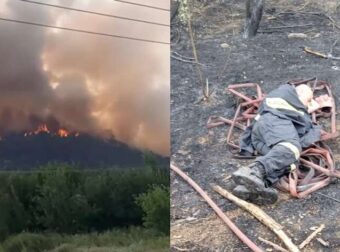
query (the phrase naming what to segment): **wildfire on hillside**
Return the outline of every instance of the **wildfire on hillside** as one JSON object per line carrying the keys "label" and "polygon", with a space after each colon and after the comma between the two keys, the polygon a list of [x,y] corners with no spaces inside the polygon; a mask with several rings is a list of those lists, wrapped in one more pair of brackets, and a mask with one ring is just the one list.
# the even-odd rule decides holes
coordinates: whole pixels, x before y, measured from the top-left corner
{"label": "wildfire on hillside", "polygon": [[[142,150],[149,150],[167,156],[170,152],[170,45],[132,41],[124,39],[108,39],[103,36],[48,28],[42,29],[32,25],[9,22],[1,22],[0,27],[1,40],[0,45],[1,64],[0,71],[0,135],[4,138],[12,134],[32,136],[39,134],[66,137],[74,136],[76,131],[105,141],[114,138],[130,146]],[[22,1],[0,0],[0,17],[39,23],[50,26],[69,27],[103,33],[119,34],[158,41],[170,41],[169,27],[147,26],[141,23],[131,27],[130,23],[125,21],[113,22],[107,18],[101,18],[94,15],[80,15],[52,8],[40,8]],[[139,18],[153,14],[155,21],[165,24],[169,22],[167,12],[155,14],[151,9],[141,11],[118,5],[113,7],[111,1],[93,1],[76,0],[63,2],[64,7],[73,7],[81,9],[105,9]],[[42,126],[34,131],[42,122],[49,127]],[[55,122],[48,122],[51,117]]]}
{"label": "wildfire on hillside", "polygon": [[30,136],[38,135],[42,133],[44,133],[64,138],[72,136],[76,137],[80,136],[78,132],[71,132],[64,128],[60,128],[54,131],[49,129],[47,125],[46,124],[42,124],[38,126],[37,129],[23,133],[25,137]]}

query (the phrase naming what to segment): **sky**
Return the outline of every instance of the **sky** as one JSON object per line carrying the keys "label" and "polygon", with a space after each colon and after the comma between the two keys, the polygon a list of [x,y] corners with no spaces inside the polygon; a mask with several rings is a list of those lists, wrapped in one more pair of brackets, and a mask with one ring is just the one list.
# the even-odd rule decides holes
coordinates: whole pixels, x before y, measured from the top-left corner
{"label": "sky", "polygon": [[[113,137],[133,147],[143,150],[148,150],[166,156],[170,153],[170,45],[164,44],[150,43],[75,32],[15,23],[0,20],[0,55],[1,59],[0,76],[0,134],[7,132],[19,132],[33,129],[43,122],[53,123],[73,131],[83,132],[105,138]],[[170,42],[170,31],[168,26],[160,26],[135,22],[29,3],[18,0],[0,0],[0,17],[49,25],[164,42]],[[79,9],[160,23],[169,24],[169,12],[121,3],[111,0],[36,0],[36,1]],[[128,0],[130,1],[169,9],[170,1],[164,0]]]}

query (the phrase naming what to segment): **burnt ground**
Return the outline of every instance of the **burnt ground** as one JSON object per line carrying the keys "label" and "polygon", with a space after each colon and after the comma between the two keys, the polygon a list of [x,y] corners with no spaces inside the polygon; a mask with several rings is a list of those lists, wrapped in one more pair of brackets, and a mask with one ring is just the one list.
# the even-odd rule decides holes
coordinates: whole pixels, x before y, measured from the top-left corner
{"label": "burnt ground", "polygon": [[[328,60],[304,53],[301,47],[305,46],[327,53],[340,35],[340,30],[335,27],[327,16],[317,13],[325,13],[340,24],[340,7],[336,8],[337,1],[326,1],[320,6],[313,1],[268,1],[263,19],[260,26],[260,32],[255,38],[248,40],[243,39],[240,32],[243,23],[244,13],[243,1],[229,0],[231,1],[195,1],[193,8],[193,27],[195,34],[197,51],[205,78],[209,79],[210,87],[214,91],[208,102],[197,102],[202,94],[195,65],[172,59],[171,64],[171,126],[172,160],[199,184],[209,194],[244,233],[265,249],[269,247],[258,240],[259,236],[283,245],[274,234],[247,213],[221,197],[211,190],[209,184],[213,182],[230,189],[234,184],[227,176],[247,162],[233,159],[226,146],[226,125],[208,130],[205,126],[209,116],[216,115],[232,117],[235,110],[235,100],[223,91],[231,83],[258,82],[266,93],[291,79],[307,79],[315,76],[320,80],[325,80],[331,83],[338,109],[340,106],[340,61]],[[189,185],[172,172],[171,177],[171,251],[250,251],[247,247],[239,241]],[[292,237],[295,244],[299,244],[311,233],[313,228],[323,223],[327,227],[317,236],[330,243],[329,247],[322,246],[315,238],[303,251],[340,251],[340,203],[314,193],[306,199],[291,198],[288,193],[280,193],[279,201],[273,205],[261,207],[270,215],[285,227],[285,231]],[[172,51],[188,57],[193,57],[188,32],[175,17],[172,28]],[[340,181],[334,183],[318,191],[324,194],[340,199]],[[340,143],[334,139],[330,144],[335,154],[338,169],[340,158],[339,152]],[[288,33],[305,33],[307,38],[288,38]],[[340,42],[333,47],[333,54],[340,57]],[[273,29],[269,27],[302,25],[309,26],[288,28]]]}

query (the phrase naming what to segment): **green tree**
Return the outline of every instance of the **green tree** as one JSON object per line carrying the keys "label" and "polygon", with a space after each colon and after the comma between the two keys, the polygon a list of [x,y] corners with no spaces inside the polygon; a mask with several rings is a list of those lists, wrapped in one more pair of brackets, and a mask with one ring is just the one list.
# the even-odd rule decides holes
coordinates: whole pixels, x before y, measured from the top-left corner
{"label": "green tree", "polygon": [[82,187],[83,183],[83,176],[82,172],[76,170],[72,170],[67,166],[62,166],[62,167],[55,169],[55,167],[50,167],[40,174],[40,184],[36,195],[33,200],[36,205],[36,220],[44,229],[62,232],[72,233],[87,230],[86,224],[86,220],[90,214],[91,208],[86,198],[83,193]]}
{"label": "green tree", "polygon": [[136,203],[143,209],[144,213],[143,219],[144,221],[144,226],[148,228],[152,228],[169,235],[170,229],[170,196],[169,187],[161,186],[154,185],[154,186],[147,191],[147,192],[140,195],[136,199]]}
{"label": "green tree", "polygon": [[151,152],[147,152],[147,151],[143,153],[143,157],[144,163],[145,168],[152,171],[152,172],[156,172],[158,170],[157,165],[156,159],[153,153]]}

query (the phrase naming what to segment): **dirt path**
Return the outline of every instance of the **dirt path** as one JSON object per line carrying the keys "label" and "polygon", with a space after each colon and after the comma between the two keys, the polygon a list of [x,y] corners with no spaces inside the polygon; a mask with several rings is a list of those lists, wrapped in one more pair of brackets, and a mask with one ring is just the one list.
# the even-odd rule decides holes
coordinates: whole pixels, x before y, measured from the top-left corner
{"label": "dirt path", "polygon": [[[228,188],[233,188],[233,183],[227,176],[246,163],[231,159],[226,144],[225,126],[208,130],[204,127],[210,115],[232,116],[235,110],[235,102],[230,95],[225,94],[224,90],[228,84],[246,82],[259,82],[263,90],[268,92],[288,80],[314,77],[331,82],[338,108],[340,108],[340,61],[327,60],[305,54],[301,48],[305,46],[327,53],[340,35],[340,30],[333,27],[329,18],[315,12],[328,14],[328,10],[306,3],[312,1],[285,1],[300,7],[303,13],[292,13],[292,7],[282,1],[268,1],[263,21],[258,36],[248,41],[243,40],[239,32],[243,17],[243,2],[236,1],[197,1],[194,10],[193,26],[197,40],[196,44],[200,61],[203,65],[204,76],[208,78],[214,92],[209,102],[197,103],[202,94],[195,66],[191,64],[172,59],[171,66],[171,110],[172,146],[173,160],[204,188],[235,223],[258,244],[268,248],[256,238],[260,236],[279,243],[276,237],[250,216],[220,197],[209,188],[209,183],[214,182]],[[172,226],[171,237],[173,251],[222,251],[248,251],[215,215],[196,193],[182,180],[172,174],[171,211]],[[280,199],[275,205],[264,207],[265,211],[282,224],[297,244],[304,240],[314,227],[324,223],[326,227],[320,236],[331,244],[328,248],[314,240],[304,251],[340,251],[340,204],[316,194],[306,199],[299,200],[290,198],[288,194],[280,193]],[[192,52],[187,33],[176,23],[172,26],[173,40],[172,51],[192,58]],[[340,199],[340,182],[336,182],[319,192]],[[303,32],[308,36],[304,39],[288,38],[288,33]],[[331,18],[340,23],[340,7],[337,11],[333,10]],[[334,46],[333,54],[340,57],[340,42]],[[335,153],[339,153],[340,147],[339,142],[333,141],[332,146]],[[303,27],[273,29],[270,27],[308,25]]]}

